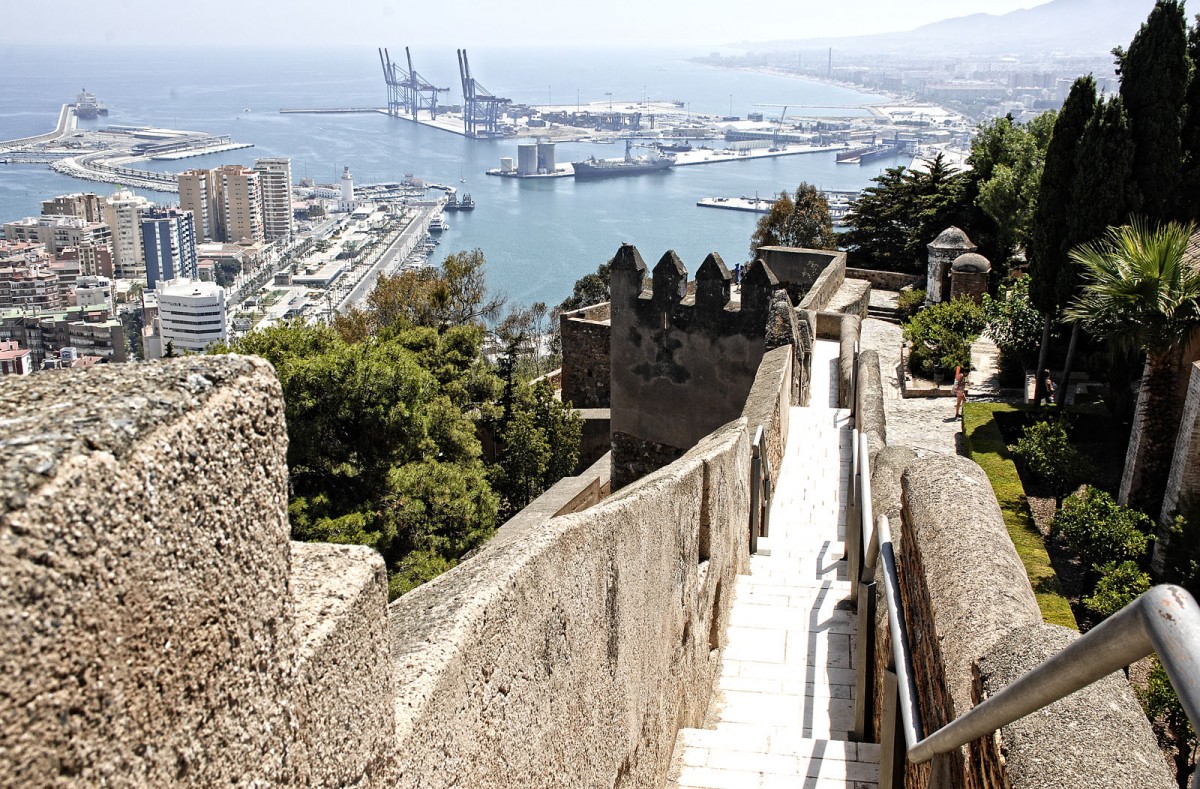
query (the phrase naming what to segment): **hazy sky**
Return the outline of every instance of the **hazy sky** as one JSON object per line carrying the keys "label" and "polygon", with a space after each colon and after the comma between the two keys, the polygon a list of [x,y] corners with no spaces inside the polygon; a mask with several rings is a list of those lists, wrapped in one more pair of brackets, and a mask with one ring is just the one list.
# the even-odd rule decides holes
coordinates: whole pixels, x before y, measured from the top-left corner
{"label": "hazy sky", "polygon": [[980,12],[997,14],[1043,4],[1046,0],[762,0],[747,4],[733,0],[561,0],[555,3],[526,0],[286,0],[202,0],[188,4],[163,0],[51,0],[8,3],[0,25],[0,42],[11,43],[207,44],[344,45],[497,45],[612,44],[715,45],[725,43],[901,31],[946,18]]}

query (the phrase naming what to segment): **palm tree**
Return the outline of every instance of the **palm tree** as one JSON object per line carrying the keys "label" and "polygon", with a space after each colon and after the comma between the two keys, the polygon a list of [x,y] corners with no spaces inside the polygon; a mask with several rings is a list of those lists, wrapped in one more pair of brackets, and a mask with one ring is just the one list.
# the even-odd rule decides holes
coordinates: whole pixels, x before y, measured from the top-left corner
{"label": "palm tree", "polygon": [[1183,406],[1177,394],[1183,347],[1193,328],[1200,324],[1200,269],[1185,260],[1185,251],[1196,226],[1171,223],[1152,228],[1143,219],[1111,229],[1102,240],[1077,247],[1069,256],[1082,270],[1084,290],[1067,311],[1067,318],[1124,351],[1147,354],[1121,486],[1119,500],[1157,517],[1163,498]]}

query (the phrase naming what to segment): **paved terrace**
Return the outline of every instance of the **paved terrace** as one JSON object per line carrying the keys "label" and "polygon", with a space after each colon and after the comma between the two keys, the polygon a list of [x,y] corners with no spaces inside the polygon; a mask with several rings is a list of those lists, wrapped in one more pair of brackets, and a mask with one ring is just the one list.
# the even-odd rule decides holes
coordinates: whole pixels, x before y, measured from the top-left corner
{"label": "paved terrace", "polygon": [[710,710],[707,729],[681,729],[676,750],[679,759],[671,786],[680,789],[742,789],[746,787],[812,789],[868,789],[878,786],[879,745],[848,742],[854,712],[855,616],[847,603],[850,589],[843,560],[845,505],[849,485],[851,436],[848,411],[837,408],[837,342],[818,341],[813,351],[812,407],[791,409],[789,434],[769,519],[770,536],[759,540],[759,554],[751,558],[751,575],[738,576],[719,685]]}

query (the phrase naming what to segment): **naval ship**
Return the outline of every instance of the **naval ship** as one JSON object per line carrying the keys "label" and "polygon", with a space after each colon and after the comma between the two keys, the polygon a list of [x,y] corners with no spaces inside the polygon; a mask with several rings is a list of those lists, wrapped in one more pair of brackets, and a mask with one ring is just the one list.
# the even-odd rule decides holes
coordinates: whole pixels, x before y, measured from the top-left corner
{"label": "naval ship", "polygon": [[668,155],[662,155],[655,149],[647,156],[632,156],[632,140],[626,140],[625,159],[597,159],[593,156],[587,160],[573,163],[575,178],[593,178],[632,175],[666,170],[675,165],[675,157]]}

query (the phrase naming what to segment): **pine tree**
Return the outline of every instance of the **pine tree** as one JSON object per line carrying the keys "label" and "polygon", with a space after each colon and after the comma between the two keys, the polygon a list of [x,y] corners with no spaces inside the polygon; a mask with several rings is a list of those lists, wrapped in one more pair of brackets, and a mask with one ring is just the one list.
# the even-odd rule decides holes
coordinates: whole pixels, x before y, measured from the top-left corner
{"label": "pine tree", "polygon": [[[1128,51],[1114,50],[1121,79],[1120,94],[1129,117],[1134,145],[1134,176],[1144,201],[1143,211],[1154,221],[1164,221],[1176,215],[1183,160],[1181,137],[1184,103],[1191,69],[1187,49],[1187,28],[1183,8],[1179,0],[1158,0],[1146,21],[1132,40]],[[1105,166],[1104,160],[1093,160],[1089,165],[1097,168]]]}
{"label": "pine tree", "polygon": [[759,219],[750,243],[750,255],[752,260],[758,256],[757,251],[761,246],[783,246],[822,249],[837,249],[837,240],[834,234],[827,199],[814,185],[803,182],[796,189],[794,197],[782,191],[769,211]]}

